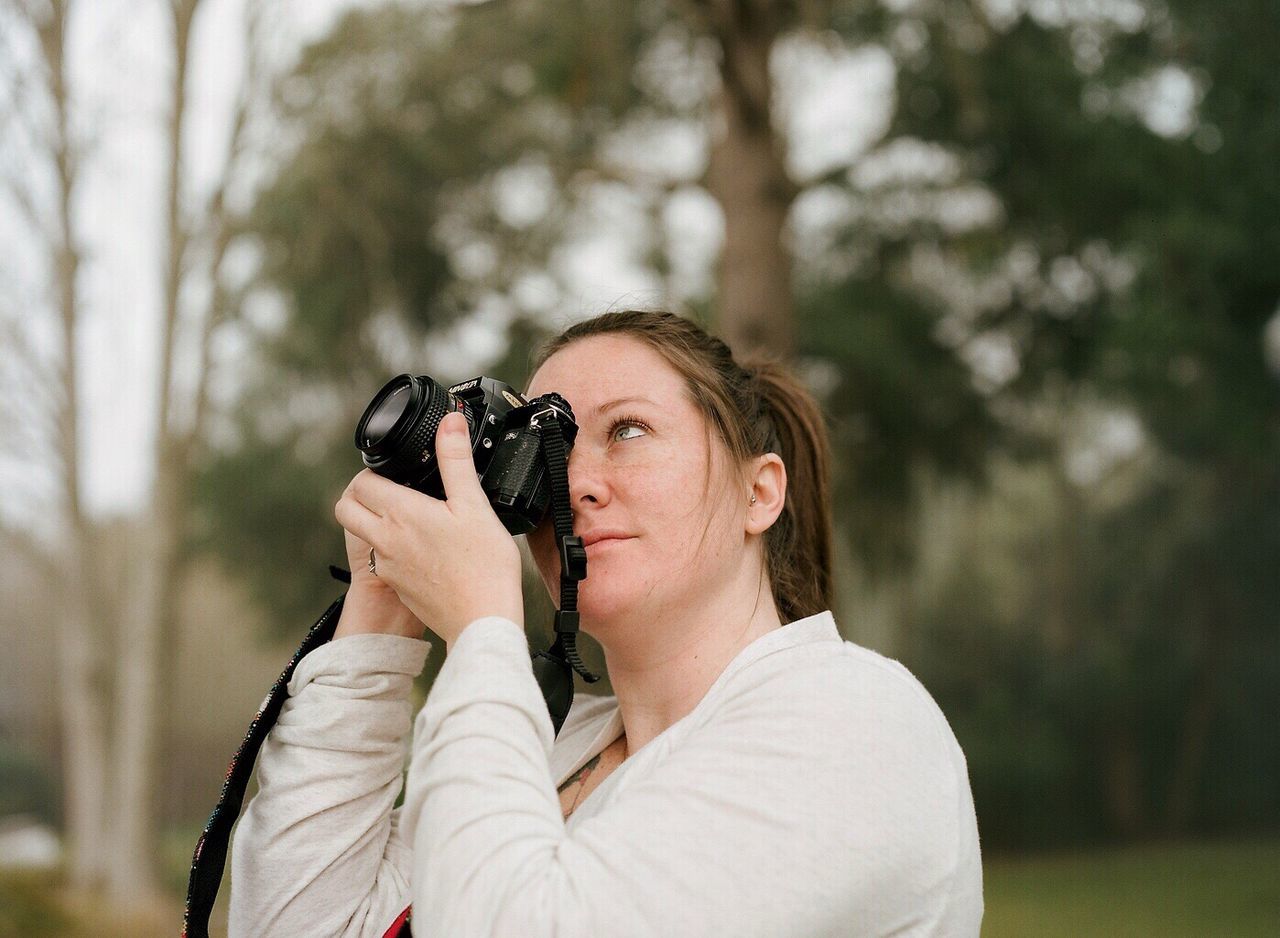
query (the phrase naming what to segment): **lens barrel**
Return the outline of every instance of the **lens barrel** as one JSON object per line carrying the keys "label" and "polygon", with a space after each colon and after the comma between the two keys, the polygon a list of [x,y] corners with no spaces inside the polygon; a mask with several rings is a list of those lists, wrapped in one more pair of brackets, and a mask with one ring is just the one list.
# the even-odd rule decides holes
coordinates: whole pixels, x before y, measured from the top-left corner
{"label": "lens barrel", "polygon": [[354,443],[360,451],[365,465],[393,481],[417,487],[435,473],[436,465],[434,445],[436,431],[444,416],[454,410],[467,410],[458,398],[428,376],[403,374],[390,380],[373,398],[357,424]]}
{"label": "lens barrel", "polygon": [[410,389],[409,385],[401,385],[381,399],[365,424],[364,441],[367,446],[375,446],[383,440],[403,414],[409,402]]}

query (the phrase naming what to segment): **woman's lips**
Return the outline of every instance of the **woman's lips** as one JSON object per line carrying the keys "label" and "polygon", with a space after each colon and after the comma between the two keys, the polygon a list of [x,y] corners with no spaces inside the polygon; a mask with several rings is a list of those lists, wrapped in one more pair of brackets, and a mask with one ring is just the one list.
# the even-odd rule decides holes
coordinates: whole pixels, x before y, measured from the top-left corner
{"label": "woman's lips", "polygon": [[616,536],[607,536],[594,541],[586,545],[586,549],[591,553],[610,546],[622,543],[633,538],[626,535],[618,535]]}

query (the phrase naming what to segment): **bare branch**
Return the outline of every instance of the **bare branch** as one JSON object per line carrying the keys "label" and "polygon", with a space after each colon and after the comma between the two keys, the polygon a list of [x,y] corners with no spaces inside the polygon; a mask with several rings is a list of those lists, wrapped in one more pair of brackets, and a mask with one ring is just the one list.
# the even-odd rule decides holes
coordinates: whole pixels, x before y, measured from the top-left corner
{"label": "bare branch", "polygon": [[[60,393],[52,412],[56,415],[58,451],[64,470],[65,499],[73,529],[80,532],[85,524],[79,493],[77,334],[80,314],[77,287],[80,253],[72,224],[72,204],[78,173],[70,140],[70,105],[65,43],[70,0],[48,0],[47,4],[28,0],[11,0],[12,6],[34,34],[42,92],[48,96],[53,118],[44,139],[39,141],[39,157],[48,161],[54,175],[56,216],[45,240],[52,267],[54,299],[61,327],[61,359],[56,380],[40,381],[40,385]],[[20,342],[22,337],[15,332],[13,338]],[[29,361],[39,360],[33,354]]]}
{"label": "bare branch", "polygon": [[[25,154],[32,144],[36,132],[32,124],[34,109],[30,101],[30,75],[19,64],[23,57],[13,40],[18,30],[0,30],[0,67],[5,68],[0,80],[0,133],[6,141],[6,162],[21,161],[19,154]],[[35,229],[34,233],[43,240],[48,240],[52,227],[48,219],[43,216],[32,195],[30,187],[22,181],[22,167],[10,165],[0,177],[0,186],[25,222]],[[25,27],[34,41],[38,33],[38,23],[27,18],[27,12],[15,8],[16,0],[3,0],[8,16],[15,18],[15,24]]]}
{"label": "bare branch", "polygon": [[211,222],[220,225],[227,221],[225,204],[229,188],[236,179],[245,150],[246,129],[256,97],[258,77],[262,67],[260,41],[262,5],[258,0],[249,0],[245,9],[245,65],[234,109],[220,178],[209,201],[207,216]]}
{"label": "bare branch", "polygon": [[[80,258],[70,219],[77,168],[71,152],[65,39],[70,0],[4,0],[4,12],[29,32],[34,56],[25,68],[12,66],[4,116],[4,129],[12,138],[25,131],[30,159],[47,165],[54,175],[53,214],[48,217],[37,203],[31,187],[23,183],[14,168],[0,176],[0,188],[33,229],[30,233],[50,259],[52,282],[49,296],[61,325],[61,361],[52,359],[36,345],[31,330],[24,326],[25,314],[10,307],[13,301],[8,295],[0,312],[0,390],[0,421],[6,428],[5,441],[8,451],[27,455],[43,447],[52,448],[52,461],[60,464],[61,492],[69,507],[72,526],[81,526],[78,468],[75,339],[79,314],[76,279]],[[24,118],[35,110],[24,105],[34,93],[46,99],[53,119],[40,131]]]}
{"label": "bare branch", "polygon": [[[0,440],[0,461],[7,461],[33,469],[46,481],[61,474],[63,470],[56,452],[56,427],[51,420],[40,421],[31,419],[32,415],[21,410],[17,405],[17,399],[6,395],[0,399],[0,416],[8,430]],[[12,493],[5,490],[3,498],[12,498]]]}
{"label": "bare branch", "polygon": [[157,438],[162,449],[171,431],[170,425],[174,401],[172,383],[179,312],[179,300],[191,235],[181,210],[184,157],[184,134],[192,34],[192,21],[201,0],[171,0],[170,9],[172,19],[174,62],[169,117],[167,122],[165,160],[166,165],[164,239],[167,245],[162,286],[161,329],[162,333],[157,424]]}
{"label": "bare branch", "polygon": [[3,187],[4,193],[8,198],[18,209],[25,222],[34,229],[36,234],[44,239],[51,233],[51,226],[42,216],[27,187],[23,185],[10,173],[5,173],[0,179],[0,183]]}
{"label": "bare branch", "polygon": [[203,436],[208,406],[213,337],[220,326],[239,305],[232,302],[225,280],[225,261],[233,236],[231,211],[228,205],[229,190],[239,177],[246,152],[247,128],[256,103],[260,100],[259,77],[263,67],[261,39],[263,4],[258,0],[249,0],[244,11],[245,65],[233,113],[220,179],[210,199],[206,215],[206,234],[211,240],[205,275],[210,286],[209,299],[200,324],[198,375],[191,420],[181,444],[184,462],[189,458]]}
{"label": "bare branch", "polygon": [[0,366],[7,366],[34,395],[43,397],[46,403],[54,404],[58,398],[56,394],[58,371],[57,366],[48,361],[32,341],[30,333],[21,327],[16,316],[7,315],[0,319],[0,347],[6,352],[0,359]]}
{"label": "bare branch", "polygon": [[36,566],[38,573],[48,578],[48,582],[53,583],[59,582],[61,571],[57,557],[26,532],[9,524],[0,517],[0,552],[7,556],[18,554],[24,555]]}

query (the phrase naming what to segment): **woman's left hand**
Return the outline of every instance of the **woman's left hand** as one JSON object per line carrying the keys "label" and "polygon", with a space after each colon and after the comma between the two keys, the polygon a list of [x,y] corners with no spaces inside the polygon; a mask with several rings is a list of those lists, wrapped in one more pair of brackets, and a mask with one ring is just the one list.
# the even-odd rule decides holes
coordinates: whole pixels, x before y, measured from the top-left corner
{"label": "woman's left hand", "polygon": [[363,469],[352,481],[335,507],[337,521],[348,531],[371,545],[375,553],[377,576],[394,589],[406,607],[450,646],[471,621],[494,614],[523,625],[523,606],[519,549],[495,514],[482,489],[473,463],[466,418],[457,412],[443,418],[436,435],[436,457],[447,500],[440,501]]}

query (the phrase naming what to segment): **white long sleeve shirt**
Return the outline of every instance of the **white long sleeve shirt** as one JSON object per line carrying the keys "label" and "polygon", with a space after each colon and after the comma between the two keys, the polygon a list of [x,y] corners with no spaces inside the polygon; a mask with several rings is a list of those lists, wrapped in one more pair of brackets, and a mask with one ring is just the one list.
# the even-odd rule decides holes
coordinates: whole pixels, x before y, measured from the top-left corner
{"label": "white long sleeve shirt", "polygon": [[563,821],[556,787],[623,732],[614,698],[579,696],[557,739],[532,673],[524,633],[500,617],[476,620],[457,639],[417,719],[403,808],[391,809],[400,789],[411,680],[422,668],[427,643],[393,636],[351,636],[317,649],[298,665],[283,712],[262,750],[258,791],[237,831],[232,850],[231,935],[382,935],[410,901],[417,938],[657,936],[763,936],[978,935],[983,907],[978,834],[964,757],[944,717],[922,686],[901,665],[841,639],[828,612],[787,625],[753,642],[732,661],[693,711],[630,756]]}

